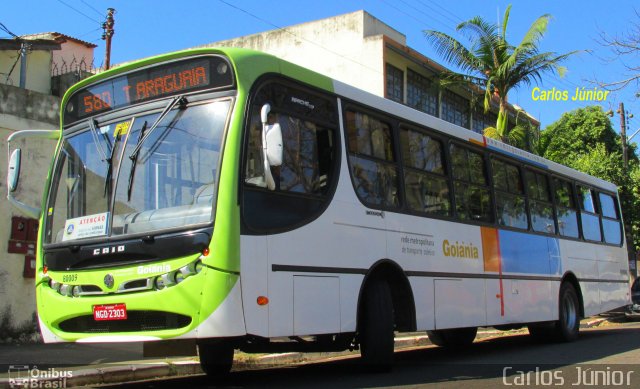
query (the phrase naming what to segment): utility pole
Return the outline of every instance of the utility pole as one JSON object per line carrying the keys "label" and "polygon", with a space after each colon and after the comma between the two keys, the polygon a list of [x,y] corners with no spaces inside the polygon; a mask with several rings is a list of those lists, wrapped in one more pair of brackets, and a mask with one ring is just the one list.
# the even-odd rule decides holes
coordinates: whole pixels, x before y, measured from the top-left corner
{"label": "utility pole", "polygon": [[102,26],[104,30],[102,37],[102,39],[106,41],[105,60],[104,59],[105,66],[105,70],[108,70],[110,67],[111,45],[111,39],[115,32],[113,28],[115,23],[113,15],[114,15],[115,9],[113,8],[107,8],[107,17],[106,22],[104,22]]}
{"label": "utility pole", "polygon": [[623,160],[625,172],[629,171],[628,170],[628,152],[627,148],[626,125],[626,113],[624,109],[624,105],[621,101],[618,111],[616,112],[620,114],[621,137],[623,156]]}
{"label": "utility pole", "polygon": [[24,89],[26,88],[27,64],[27,57],[29,48],[29,44],[20,38],[21,42],[20,57],[21,59],[20,72],[19,87]]}

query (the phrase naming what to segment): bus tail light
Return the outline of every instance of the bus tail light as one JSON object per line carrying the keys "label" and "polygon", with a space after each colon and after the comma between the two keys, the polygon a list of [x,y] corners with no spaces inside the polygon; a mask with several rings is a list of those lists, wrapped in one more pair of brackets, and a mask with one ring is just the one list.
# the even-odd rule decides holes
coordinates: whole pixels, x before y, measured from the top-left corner
{"label": "bus tail light", "polygon": [[264,296],[258,296],[257,300],[257,304],[260,306],[264,306],[268,304],[269,302],[269,301],[268,297]]}

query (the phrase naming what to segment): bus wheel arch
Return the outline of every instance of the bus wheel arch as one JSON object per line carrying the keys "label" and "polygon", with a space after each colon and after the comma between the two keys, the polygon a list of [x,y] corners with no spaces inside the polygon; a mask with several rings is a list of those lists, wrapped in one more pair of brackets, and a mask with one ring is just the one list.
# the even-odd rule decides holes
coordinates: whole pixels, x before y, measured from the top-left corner
{"label": "bus wheel arch", "polygon": [[574,273],[570,272],[566,272],[563,276],[560,284],[562,288],[563,283],[568,283],[572,285],[576,293],[578,298],[579,310],[579,318],[585,318],[584,304],[584,300],[580,285],[577,278]]}
{"label": "bus wheel arch", "polygon": [[365,276],[360,288],[357,309],[357,323],[360,324],[361,320],[364,293],[368,285],[373,282],[383,281],[388,284],[391,292],[392,302],[394,310],[394,322],[396,330],[408,332],[416,330],[416,314],[414,298],[412,289],[408,279],[402,268],[394,261],[387,259],[382,259],[373,264]]}

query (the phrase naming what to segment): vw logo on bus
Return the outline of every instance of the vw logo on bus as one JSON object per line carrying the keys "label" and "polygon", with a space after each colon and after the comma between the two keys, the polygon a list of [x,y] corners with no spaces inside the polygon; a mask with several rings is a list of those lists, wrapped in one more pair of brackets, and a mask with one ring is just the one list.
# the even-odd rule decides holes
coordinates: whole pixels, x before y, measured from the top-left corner
{"label": "vw logo on bus", "polygon": [[104,283],[108,288],[112,288],[114,284],[114,279],[112,275],[111,274],[107,274],[104,278]]}

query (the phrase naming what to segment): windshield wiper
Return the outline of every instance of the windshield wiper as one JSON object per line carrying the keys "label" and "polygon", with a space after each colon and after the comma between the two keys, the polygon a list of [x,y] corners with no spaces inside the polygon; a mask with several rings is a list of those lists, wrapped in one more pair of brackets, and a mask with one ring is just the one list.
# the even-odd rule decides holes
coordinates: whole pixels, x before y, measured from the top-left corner
{"label": "windshield wiper", "polygon": [[127,201],[130,201],[131,194],[135,171],[138,158],[139,148],[138,146],[142,145],[142,141],[145,137],[145,134],[147,125],[147,121],[145,121],[141,129],[136,143],[136,147],[134,151],[135,154],[132,153],[129,157],[132,160],[131,165],[128,183],[127,193],[128,199]]}
{"label": "windshield wiper", "polygon": [[[102,161],[106,161],[107,159],[106,153],[102,146],[100,140],[99,142],[99,137],[98,130],[96,125],[96,121],[93,119],[89,119],[88,123],[95,143],[96,143],[96,146],[102,157]],[[107,137],[107,142],[110,146],[110,144]],[[104,139],[104,134],[103,137]]]}
{"label": "windshield wiper", "polygon": [[179,95],[174,97],[160,114],[150,128],[146,130],[147,123],[146,120],[140,132],[134,149],[128,158],[132,161],[129,177],[128,188],[127,190],[128,200],[130,202],[133,180],[134,180],[135,170],[140,150],[144,142],[158,126],[160,123],[166,116],[179,102],[181,106],[185,106],[187,102],[183,96]]}
{"label": "windshield wiper", "polygon": [[111,193],[111,181],[113,170],[113,159],[115,155],[115,151],[122,135],[118,134],[114,137],[114,142],[111,148],[110,156],[107,159],[108,166],[104,186],[104,191],[103,198],[108,194],[106,193]]}
{"label": "windshield wiper", "polygon": [[137,156],[141,147],[144,142],[151,134],[157,127],[159,124],[170,111],[170,110],[174,108],[176,104],[181,103],[179,104],[184,105],[188,102],[181,96],[175,96],[169,103],[161,113],[145,135],[138,139],[136,146],[132,152],[129,157],[132,161],[137,158]]}

